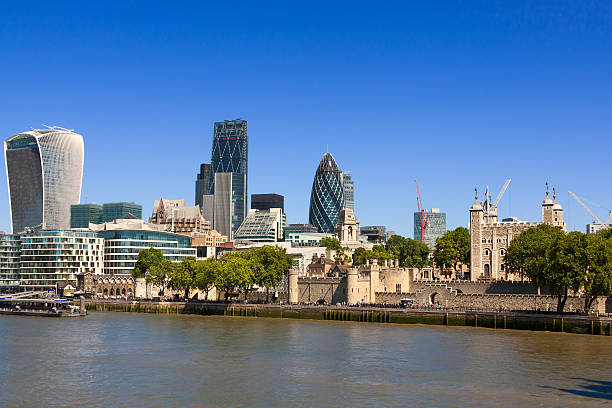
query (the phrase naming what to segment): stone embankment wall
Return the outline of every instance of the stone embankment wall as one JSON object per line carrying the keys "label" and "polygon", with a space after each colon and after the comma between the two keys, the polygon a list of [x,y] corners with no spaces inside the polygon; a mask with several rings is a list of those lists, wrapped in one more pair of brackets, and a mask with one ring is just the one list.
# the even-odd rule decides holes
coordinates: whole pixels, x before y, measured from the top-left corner
{"label": "stone embankment wall", "polygon": [[[414,281],[410,292],[414,292],[433,283],[445,284],[460,293],[471,294],[538,294],[537,288],[533,286],[530,282],[502,281],[488,282],[456,281],[442,281],[438,282],[426,281]],[[548,290],[543,287],[540,291],[541,294],[549,294]]]}
{"label": "stone embankment wall", "polygon": [[86,306],[89,310],[151,313],[217,315],[222,316],[284,318],[327,320],[380,323],[413,324],[422,324],[481,327],[495,329],[514,329],[602,335],[612,336],[612,319],[608,318],[516,313],[509,312],[439,311],[430,311],[393,308],[355,308],[320,306],[260,305],[244,304],[161,302],[131,302],[87,301]]}

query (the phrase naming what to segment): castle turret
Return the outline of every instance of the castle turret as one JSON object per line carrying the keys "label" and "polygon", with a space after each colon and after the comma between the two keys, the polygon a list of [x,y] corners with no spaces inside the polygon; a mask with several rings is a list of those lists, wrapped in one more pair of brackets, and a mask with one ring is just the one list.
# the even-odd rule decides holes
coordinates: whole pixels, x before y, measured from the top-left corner
{"label": "castle turret", "polygon": [[553,186],[553,199],[549,198],[548,185],[548,181],[546,184],[546,197],[542,203],[542,222],[549,225],[561,227],[566,232],[566,224],[564,221],[563,207],[560,204],[556,202],[556,192]]}
{"label": "castle turret", "polygon": [[475,196],[475,201],[470,208],[470,241],[471,246],[470,257],[470,280],[475,281],[482,275],[481,264],[482,266],[482,253],[481,249],[482,237],[482,228],[484,220],[483,206],[478,202],[477,191],[475,188],[476,195]]}
{"label": "castle turret", "polygon": [[292,267],[289,271],[288,281],[289,280],[288,302],[291,304],[297,304],[299,300],[298,277],[298,271]]}

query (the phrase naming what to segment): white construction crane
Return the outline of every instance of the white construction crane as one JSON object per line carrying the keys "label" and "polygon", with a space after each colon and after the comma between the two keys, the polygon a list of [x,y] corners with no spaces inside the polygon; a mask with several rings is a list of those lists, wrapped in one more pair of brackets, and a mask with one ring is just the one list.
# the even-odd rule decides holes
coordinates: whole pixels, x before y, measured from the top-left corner
{"label": "white construction crane", "polygon": [[[594,224],[603,224],[603,222],[585,205],[573,192],[569,191],[569,194],[587,211],[594,219]],[[609,215],[607,224],[605,225],[609,224],[610,219]],[[612,215],[612,210],[611,213]]]}
{"label": "white construction crane", "polygon": [[496,207],[498,203],[502,197],[505,192],[511,181],[511,179],[507,179],[507,180],[496,198],[495,202],[492,204]]}

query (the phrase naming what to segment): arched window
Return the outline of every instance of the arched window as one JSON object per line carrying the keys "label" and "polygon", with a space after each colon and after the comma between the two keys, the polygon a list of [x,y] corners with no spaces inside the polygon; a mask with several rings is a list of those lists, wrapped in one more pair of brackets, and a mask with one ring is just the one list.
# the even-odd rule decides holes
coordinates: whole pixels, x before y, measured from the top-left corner
{"label": "arched window", "polygon": [[500,255],[503,256],[504,256],[506,252],[505,249],[501,249],[500,251]]}
{"label": "arched window", "polygon": [[484,267],[484,276],[486,277],[490,277],[490,266],[489,264],[485,264]]}
{"label": "arched window", "polygon": [[108,294],[108,289],[106,288],[104,288],[103,292],[104,296],[107,296]]}
{"label": "arched window", "polygon": [[487,249],[485,249],[485,256],[489,256],[489,250]]}

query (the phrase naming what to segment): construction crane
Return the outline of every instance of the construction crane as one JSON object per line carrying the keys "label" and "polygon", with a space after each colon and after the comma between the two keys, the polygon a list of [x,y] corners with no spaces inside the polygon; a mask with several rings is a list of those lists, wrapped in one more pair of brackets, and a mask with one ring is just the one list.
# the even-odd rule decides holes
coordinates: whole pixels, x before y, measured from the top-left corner
{"label": "construction crane", "polygon": [[496,207],[498,203],[502,197],[505,192],[511,181],[510,177],[509,179],[507,179],[504,185],[498,195],[494,203],[492,204]]}
{"label": "construction crane", "polygon": [[[594,219],[594,223],[597,224],[603,224],[601,220],[581,201],[573,192],[569,191],[568,191],[571,196],[591,215]],[[609,215],[608,219],[608,223],[609,223],[610,217]]]}
{"label": "construction crane", "polygon": [[425,243],[426,233],[426,228],[429,223],[429,215],[425,216],[425,211],[423,210],[421,197],[418,184],[416,178],[414,181],[416,186],[417,194],[417,203],[419,216],[420,236],[420,241]]}

